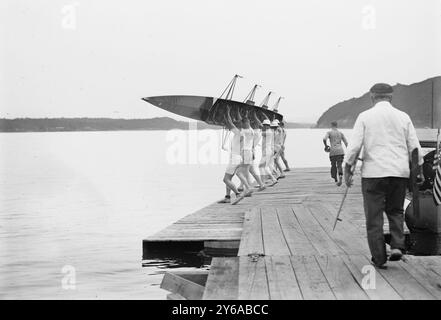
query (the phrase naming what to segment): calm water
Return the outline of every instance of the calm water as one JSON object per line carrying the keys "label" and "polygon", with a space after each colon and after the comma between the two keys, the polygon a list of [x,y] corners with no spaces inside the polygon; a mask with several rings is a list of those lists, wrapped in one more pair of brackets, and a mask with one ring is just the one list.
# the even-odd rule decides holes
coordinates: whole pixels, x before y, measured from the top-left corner
{"label": "calm water", "polygon": [[[0,298],[37,299],[164,299],[166,294],[159,286],[165,268],[156,266],[142,267],[142,239],[184,216],[224,196],[224,187],[221,181],[225,167],[225,153],[220,151],[221,131],[177,132],[155,131],[124,132],[21,133],[0,133]],[[325,131],[308,129],[289,130],[287,141],[287,156],[292,167],[307,167],[328,166],[328,159],[321,141]],[[74,280],[75,287],[68,288],[73,282],[65,282],[68,276]]]}

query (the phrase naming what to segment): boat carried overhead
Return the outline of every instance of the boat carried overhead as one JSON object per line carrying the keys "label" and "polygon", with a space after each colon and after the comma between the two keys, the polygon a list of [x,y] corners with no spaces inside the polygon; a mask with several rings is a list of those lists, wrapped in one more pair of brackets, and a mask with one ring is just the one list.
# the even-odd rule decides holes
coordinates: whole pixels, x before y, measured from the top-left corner
{"label": "boat carried overhead", "polygon": [[[236,101],[232,99],[237,78],[241,76],[236,75],[219,98],[205,96],[183,95],[178,95],[156,96],[141,98],[145,101],[157,107],[181,116],[215,125],[225,126],[225,121],[224,116],[228,107],[235,109],[242,114],[246,114],[254,111],[262,120],[266,118],[272,120],[276,119],[282,122],[283,116],[277,112],[264,107],[256,106],[250,103],[251,99],[247,98],[245,102]],[[257,86],[252,89],[254,93]]]}

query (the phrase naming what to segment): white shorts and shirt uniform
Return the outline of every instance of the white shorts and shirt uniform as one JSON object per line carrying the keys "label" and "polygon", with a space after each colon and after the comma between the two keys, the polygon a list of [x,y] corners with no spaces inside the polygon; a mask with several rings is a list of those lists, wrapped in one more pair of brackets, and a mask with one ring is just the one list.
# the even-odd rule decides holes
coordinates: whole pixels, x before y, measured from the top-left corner
{"label": "white shorts and shirt uniform", "polygon": [[259,165],[260,165],[262,157],[262,130],[260,129],[254,129],[253,144],[253,164],[257,169]]}
{"label": "white shorts and shirt uniform", "polygon": [[243,140],[240,129],[235,128],[230,130],[233,134],[233,137],[231,141],[230,150],[230,156],[228,165],[226,169],[225,173],[230,175],[234,175],[238,168],[242,163],[241,146]]}
{"label": "white shorts and shirt uniform", "polygon": [[263,130],[262,133],[262,154],[261,165],[267,166],[270,164],[271,158],[274,152],[274,134],[273,130],[268,128],[267,130]]}
{"label": "white shorts and shirt uniform", "polygon": [[282,150],[282,146],[284,142],[284,134],[281,128],[279,127],[274,130],[274,152],[278,153]]}
{"label": "white shorts and shirt uniform", "polygon": [[243,129],[241,130],[242,142],[241,148],[242,164],[247,165],[251,165],[253,162],[253,151],[254,137],[254,133],[253,129],[249,128],[250,129]]}

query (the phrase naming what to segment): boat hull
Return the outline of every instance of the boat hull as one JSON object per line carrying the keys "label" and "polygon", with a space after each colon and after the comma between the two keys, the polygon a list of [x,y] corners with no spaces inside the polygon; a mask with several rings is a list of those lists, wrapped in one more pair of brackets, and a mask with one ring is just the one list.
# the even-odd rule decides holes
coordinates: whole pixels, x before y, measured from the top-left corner
{"label": "boat hull", "polygon": [[178,115],[192,119],[205,122],[209,124],[224,126],[225,122],[224,118],[228,105],[231,110],[237,109],[242,115],[251,110],[257,111],[261,116],[263,112],[270,120],[278,119],[280,121],[284,120],[282,115],[271,110],[265,109],[241,102],[231,100],[219,99],[211,97],[197,96],[189,96],[175,95],[173,96],[156,96],[143,98],[143,100],[155,106]]}

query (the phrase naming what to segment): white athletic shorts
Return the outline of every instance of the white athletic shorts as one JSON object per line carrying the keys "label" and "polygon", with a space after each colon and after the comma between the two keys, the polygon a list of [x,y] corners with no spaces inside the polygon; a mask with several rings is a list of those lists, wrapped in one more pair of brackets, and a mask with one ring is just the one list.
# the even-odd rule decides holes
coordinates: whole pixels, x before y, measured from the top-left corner
{"label": "white athletic shorts", "polygon": [[265,167],[270,165],[271,160],[272,156],[270,155],[264,155],[266,156],[262,156],[260,163],[260,166]]}
{"label": "white athletic shorts", "polygon": [[234,175],[238,168],[242,163],[242,157],[239,155],[232,154],[230,157],[230,160],[227,166],[225,173],[230,175]]}
{"label": "white athletic shorts", "polygon": [[259,167],[260,164],[262,159],[262,152],[261,148],[257,148],[259,149],[255,149],[254,152],[253,166],[257,167],[255,168]]}

